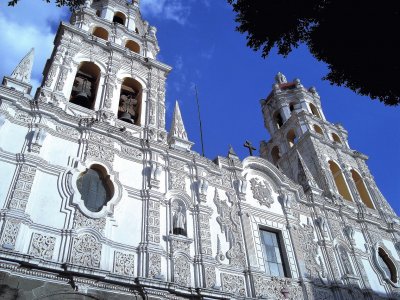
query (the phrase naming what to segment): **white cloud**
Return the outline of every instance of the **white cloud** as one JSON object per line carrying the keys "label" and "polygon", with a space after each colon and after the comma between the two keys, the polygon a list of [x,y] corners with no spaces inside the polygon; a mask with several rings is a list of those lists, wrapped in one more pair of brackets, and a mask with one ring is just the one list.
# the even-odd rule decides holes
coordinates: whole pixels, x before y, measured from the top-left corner
{"label": "white cloud", "polygon": [[190,14],[191,10],[190,6],[188,5],[188,1],[178,0],[141,0],[141,9],[144,15],[148,14],[156,17],[174,21],[182,25],[185,24]]}
{"label": "white cloud", "polygon": [[180,56],[176,56],[175,64],[174,69],[178,71],[182,70],[183,66],[183,60],[182,56],[178,55]]}
{"label": "white cloud", "polygon": [[16,6],[11,8],[0,5],[1,10],[0,15],[0,27],[2,30],[0,37],[0,57],[2,57],[2,62],[0,65],[0,77],[10,75],[22,58],[28,53],[31,48],[35,48],[35,55],[31,83],[33,87],[32,95],[35,91],[41,81],[42,73],[46,60],[50,57],[53,47],[53,42],[57,26],[61,19],[68,14],[68,10],[64,8],[57,8],[52,5],[47,4],[39,0],[31,0],[29,1],[22,1]]}

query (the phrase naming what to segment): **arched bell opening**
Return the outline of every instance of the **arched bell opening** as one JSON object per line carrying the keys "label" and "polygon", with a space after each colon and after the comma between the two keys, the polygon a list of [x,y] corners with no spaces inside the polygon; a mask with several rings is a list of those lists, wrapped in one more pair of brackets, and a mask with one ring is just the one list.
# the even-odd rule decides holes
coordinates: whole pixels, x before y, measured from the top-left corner
{"label": "arched bell opening", "polygon": [[95,27],[93,30],[92,34],[97,37],[103,39],[103,40],[108,41],[109,35],[108,31],[105,29],[101,27]]}
{"label": "arched bell opening", "polygon": [[294,129],[291,129],[287,134],[287,140],[289,144],[290,147],[292,147],[297,143],[298,139],[298,138],[295,133]]}
{"label": "arched bell opening", "polygon": [[118,119],[119,119],[128,123],[134,124],[140,126],[140,119],[142,99],[142,87],[140,83],[132,78],[125,78],[122,83],[121,88],[119,104],[118,113]]}
{"label": "arched bell opening", "polygon": [[366,206],[372,209],[374,209],[374,206],[369,194],[367,190],[367,188],[363,180],[359,174],[359,173],[354,170],[351,170],[352,178],[356,186],[356,187],[361,199]]}
{"label": "arched bell opening", "polygon": [[279,111],[275,113],[274,116],[274,120],[276,124],[278,129],[281,128],[284,123],[283,119]]}
{"label": "arched bell opening", "polygon": [[320,118],[321,118],[321,116],[318,109],[317,108],[314,104],[310,103],[309,106],[312,114],[317,117]]}
{"label": "arched bell opening", "polygon": [[313,126],[315,132],[321,135],[323,135],[323,131],[322,128],[315,124]]}
{"label": "arched bell opening", "polygon": [[335,141],[337,143],[341,144],[341,140],[339,136],[337,134],[333,133],[331,134],[333,141]]}
{"label": "arched bell opening", "polygon": [[275,166],[281,157],[280,152],[278,146],[274,146],[271,151],[271,154],[274,165],[275,163]]}
{"label": "arched bell opening", "polygon": [[92,62],[82,62],[80,65],[76,74],[70,97],[70,102],[89,109],[93,109],[94,107],[100,76],[100,68]]}
{"label": "arched bell opening", "polygon": [[128,40],[125,45],[125,47],[133,52],[140,54],[140,48],[139,44],[138,44],[135,42],[131,40]]}
{"label": "arched bell opening", "polygon": [[126,17],[123,13],[119,12],[116,12],[114,15],[113,19],[113,23],[117,23],[125,26],[126,18]]}
{"label": "arched bell opening", "polygon": [[347,184],[344,176],[341,169],[340,168],[336,163],[330,160],[329,163],[330,170],[334,179],[335,184],[338,191],[341,196],[345,199],[349,201],[353,201]]}

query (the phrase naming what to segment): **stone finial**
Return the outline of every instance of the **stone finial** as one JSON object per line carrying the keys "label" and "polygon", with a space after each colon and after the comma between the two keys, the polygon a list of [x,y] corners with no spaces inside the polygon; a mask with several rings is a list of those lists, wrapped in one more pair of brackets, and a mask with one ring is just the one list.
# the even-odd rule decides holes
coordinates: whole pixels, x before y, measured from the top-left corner
{"label": "stone finial", "polygon": [[228,156],[228,158],[235,159],[239,159],[239,158],[233,148],[232,145],[229,145]]}
{"label": "stone finial", "polygon": [[285,75],[280,72],[279,71],[275,77],[275,81],[278,85],[279,84],[287,83],[287,79],[286,79]]}
{"label": "stone finial", "polygon": [[176,148],[178,149],[190,151],[190,149],[193,144],[192,142],[188,141],[188,137],[183,122],[179,106],[178,101],[176,101],[171,128],[168,135],[168,142],[172,148]]}
{"label": "stone finial", "polygon": [[10,77],[14,79],[22,82],[28,84],[30,84],[34,57],[34,48],[32,48],[28,54],[23,58],[17,66],[12,73]]}

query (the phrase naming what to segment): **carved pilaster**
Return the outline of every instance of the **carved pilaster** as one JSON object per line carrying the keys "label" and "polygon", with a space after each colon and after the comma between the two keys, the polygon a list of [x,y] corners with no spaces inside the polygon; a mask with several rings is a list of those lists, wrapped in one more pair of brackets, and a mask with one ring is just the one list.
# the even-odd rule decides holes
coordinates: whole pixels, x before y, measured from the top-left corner
{"label": "carved pilaster", "polygon": [[30,166],[26,164],[23,164],[18,167],[19,169],[18,174],[15,179],[12,190],[8,206],[9,208],[18,210],[25,211],[31,191],[33,183],[34,178],[37,170],[36,166]]}

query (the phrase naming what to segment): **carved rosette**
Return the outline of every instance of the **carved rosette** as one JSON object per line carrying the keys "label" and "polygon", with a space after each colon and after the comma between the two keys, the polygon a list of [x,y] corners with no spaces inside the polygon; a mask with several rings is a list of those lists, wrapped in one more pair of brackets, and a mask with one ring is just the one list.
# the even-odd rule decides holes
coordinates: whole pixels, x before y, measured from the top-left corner
{"label": "carved rosette", "polygon": [[176,256],[174,259],[174,282],[181,285],[186,286],[190,286],[191,284],[191,276],[190,267],[191,263],[190,262],[186,257],[187,256],[179,255],[181,256]]}
{"label": "carved rosette", "polygon": [[75,229],[86,228],[91,228],[96,230],[101,233],[103,233],[105,228],[106,222],[105,218],[98,219],[94,219],[88,218],[84,215],[78,210],[76,210],[74,221],[74,227]]}
{"label": "carved rosette", "polygon": [[222,287],[223,291],[239,296],[245,296],[246,293],[245,288],[244,280],[243,276],[236,275],[224,273],[221,273],[221,279]]}
{"label": "carved rosette", "polygon": [[55,245],[56,238],[55,237],[47,236],[37,233],[33,233],[30,247],[29,254],[34,256],[37,257],[45,259],[52,259],[53,254]]}
{"label": "carved rosette", "polygon": [[114,271],[116,274],[133,277],[134,275],[134,264],[135,256],[131,254],[127,254],[115,251],[114,262]]}
{"label": "carved rosette", "polygon": [[33,182],[36,172],[36,167],[23,164],[20,168],[19,173],[14,185],[13,190],[9,204],[9,208],[19,209],[17,210],[25,211],[28,200],[30,195]]}
{"label": "carved rosette", "polygon": [[98,242],[94,236],[86,234],[74,239],[73,244],[71,256],[71,262],[82,266],[89,267],[97,268],[100,266],[101,252],[102,244]]}
{"label": "carved rosette", "polygon": [[11,219],[7,219],[3,227],[3,230],[0,243],[1,247],[2,247],[6,249],[14,249],[16,241],[18,235],[21,222],[17,220]]}
{"label": "carved rosette", "polygon": [[259,201],[260,205],[264,205],[270,208],[274,201],[271,195],[271,192],[269,188],[267,183],[264,181],[263,182],[255,178],[250,179],[251,189],[253,193],[253,198]]}
{"label": "carved rosette", "polygon": [[156,276],[161,274],[161,257],[159,254],[155,253],[149,253],[148,260],[149,267],[148,268],[148,277],[153,278]]}

